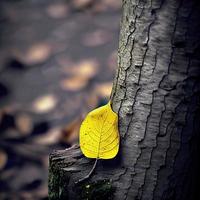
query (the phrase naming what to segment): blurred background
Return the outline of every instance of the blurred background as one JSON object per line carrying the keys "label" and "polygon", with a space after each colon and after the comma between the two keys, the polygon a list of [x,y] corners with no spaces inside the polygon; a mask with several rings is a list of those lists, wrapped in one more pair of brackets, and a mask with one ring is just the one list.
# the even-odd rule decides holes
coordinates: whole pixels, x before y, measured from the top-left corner
{"label": "blurred background", "polygon": [[112,83],[117,65],[117,54],[121,5],[121,0],[0,0],[0,200],[31,199],[47,199],[48,154],[55,149],[65,149],[77,141],[80,123],[87,112],[107,102],[112,88]]}

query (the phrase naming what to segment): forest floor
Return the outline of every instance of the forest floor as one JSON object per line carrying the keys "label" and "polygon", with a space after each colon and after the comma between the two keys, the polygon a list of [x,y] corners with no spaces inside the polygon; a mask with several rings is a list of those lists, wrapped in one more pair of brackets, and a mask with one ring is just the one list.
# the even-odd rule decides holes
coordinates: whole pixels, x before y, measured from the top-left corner
{"label": "forest floor", "polygon": [[121,1],[111,0],[17,0],[1,0],[0,5],[0,177],[0,200],[30,199],[47,199],[48,154],[55,149],[64,149],[77,141],[80,123],[87,112],[104,103],[109,99],[112,83],[117,65],[117,55]]}

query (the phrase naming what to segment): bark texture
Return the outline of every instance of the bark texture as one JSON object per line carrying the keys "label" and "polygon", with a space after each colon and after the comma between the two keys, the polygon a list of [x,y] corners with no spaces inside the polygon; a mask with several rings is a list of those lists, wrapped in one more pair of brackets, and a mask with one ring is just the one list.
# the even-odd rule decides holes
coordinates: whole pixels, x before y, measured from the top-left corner
{"label": "bark texture", "polygon": [[113,108],[119,115],[119,126],[121,138],[120,152],[114,160],[98,161],[95,173],[88,181],[79,185],[75,185],[76,181],[87,174],[95,161],[85,158],[81,153],[79,147],[75,146],[68,150],[53,152],[50,157],[49,196],[51,200],[58,199],[110,199],[121,200],[125,199],[136,200],[189,200],[200,199],[197,187],[199,171],[198,159],[199,143],[200,113],[200,7],[198,1],[190,0],[124,0],[120,36],[118,69],[114,83],[111,98]]}

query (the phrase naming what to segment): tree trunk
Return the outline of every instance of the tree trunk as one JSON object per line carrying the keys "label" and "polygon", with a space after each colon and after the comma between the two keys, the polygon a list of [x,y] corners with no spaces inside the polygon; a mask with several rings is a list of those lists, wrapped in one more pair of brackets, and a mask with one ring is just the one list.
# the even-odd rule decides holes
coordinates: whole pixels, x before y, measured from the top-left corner
{"label": "tree trunk", "polygon": [[200,5],[197,1],[189,0],[124,0],[121,27],[118,61],[118,69],[111,96],[112,107],[119,116],[119,127],[121,138],[120,151],[117,157],[111,160],[99,160],[95,172],[87,181],[80,184],[74,183],[89,172],[95,160],[85,158],[77,145],[68,150],[54,152],[50,155],[49,192],[50,200],[71,199],[80,199],[151,200],[195,200],[200,199],[197,186],[198,182],[199,168],[198,161],[200,118],[200,53]]}

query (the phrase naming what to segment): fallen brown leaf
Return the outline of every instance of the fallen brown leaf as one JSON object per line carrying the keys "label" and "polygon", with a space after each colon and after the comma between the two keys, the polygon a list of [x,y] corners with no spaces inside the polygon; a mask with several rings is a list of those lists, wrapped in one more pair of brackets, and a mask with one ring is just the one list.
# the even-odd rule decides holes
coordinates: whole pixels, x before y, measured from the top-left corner
{"label": "fallen brown leaf", "polygon": [[26,59],[30,62],[33,63],[39,63],[44,61],[50,56],[51,50],[51,46],[50,46],[47,44],[44,43],[42,44],[43,43],[34,45],[28,50]]}
{"label": "fallen brown leaf", "polygon": [[65,66],[64,64],[63,71],[64,73],[75,76],[80,76],[85,79],[88,79],[93,77],[98,73],[99,67],[99,63],[94,59],[86,59],[82,60],[80,62],[74,63],[68,61],[68,64],[67,62]]}
{"label": "fallen brown leaf", "polygon": [[77,9],[82,9],[92,4],[93,2],[93,0],[73,0],[72,3],[73,6]]}
{"label": "fallen brown leaf", "polygon": [[50,94],[48,94],[37,98],[33,103],[32,107],[34,112],[41,113],[45,113],[50,111],[54,109],[57,104],[58,100],[57,99],[54,95]]}
{"label": "fallen brown leaf", "polygon": [[28,65],[31,65],[43,63],[45,61],[49,58],[52,52],[52,49],[50,44],[46,43],[38,43],[34,44],[24,51],[23,52],[18,49],[14,49],[13,51],[14,56],[19,60]]}
{"label": "fallen brown leaf", "polygon": [[94,47],[99,46],[105,44],[111,40],[112,38],[112,36],[110,32],[106,30],[102,30],[101,29],[88,33],[86,33],[82,39],[83,46],[84,45],[88,47]]}
{"label": "fallen brown leaf", "polygon": [[68,12],[68,7],[66,3],[65,4],[63,3],[58,3],[56,4],[52,4],[48,6],[46,10],[49,16],[53,18],[62,18],[67,16]]}
{"label": "fallen brown leaf", "polygon": [[96,94],[102,97],[106,97],[106,98],[110,96],[112,88],[113,83],[111,82],[104,82],[106,83],[97,84],[95,88],[95,92],[98,93]]}
{"label": "fallen brown leaf", "polygon": [[91,92],[93,93],[89,94],[89,96],[86,96],[86,100],[88,109],[90,110],[94,108],[98,105],[98,100],[99,100],[98,96],[95,92]]}
{"label": "fallen brown leaf", "polygon": [[80,62],[75,66],[70,69],[72,69],[71,72],[72,73],[75,75],[76,74],[77,76],[81,76],[87,79],[90,78],[95,77],[93,76],[97,74],[99,65],[97,61],[93,59],[94,60],[90,59],[87,59],[89,60],[84,60]]}
{"label": "fallen brown leaf", "polygon": [[80,90],[84,88],[88,83],[88,80],[84,78],[77,76],[72,76],[74,77],[67,78],[63,80],[61,80],[60,85],[63,90],[74,91]]}
{"label": "fallen brown leaf", "polygon": [[2,170],[5,166],[7,162],[8,159],[7,156],[6,152],[2,150],[0,150],[0,170]]}
{"label": "fallen brown leaf", "polygon": [[119,0],[115,1],[117,0],[104,0],[100,1],[103,2],[101,3],[108,7],[110,8],[117,9],[121,8],[122,4],[122,1],[117,1]]}
{"label": "fallen brown leaf", "polygon": [[17,118],[15,120],[16,126],[19,132],[24,135],[30,134],[32,130],[33,126],[32,121],[29,115],[25,114],[21,114],[15,117]]}
{"label": "fallen brown leaf", "polygon": [[81,115],[80,117],[79,117],[75,119],[65,127],[64,127],[62,131],[63,135],[62,140],[68,144],[72,145],[73,144],[78,140],[79,134],[80,125],[81,125],[83,119]]}
{"label": "fallen brown leaf", "polygon": [[55,128],[53,129],[52,129],[48,132],[45,134],[37,136],[33,139],[34,143],[42,145],[50,145],[58,143],[61,137],[61,133],[62,134],[60,129],[59,128]]}

